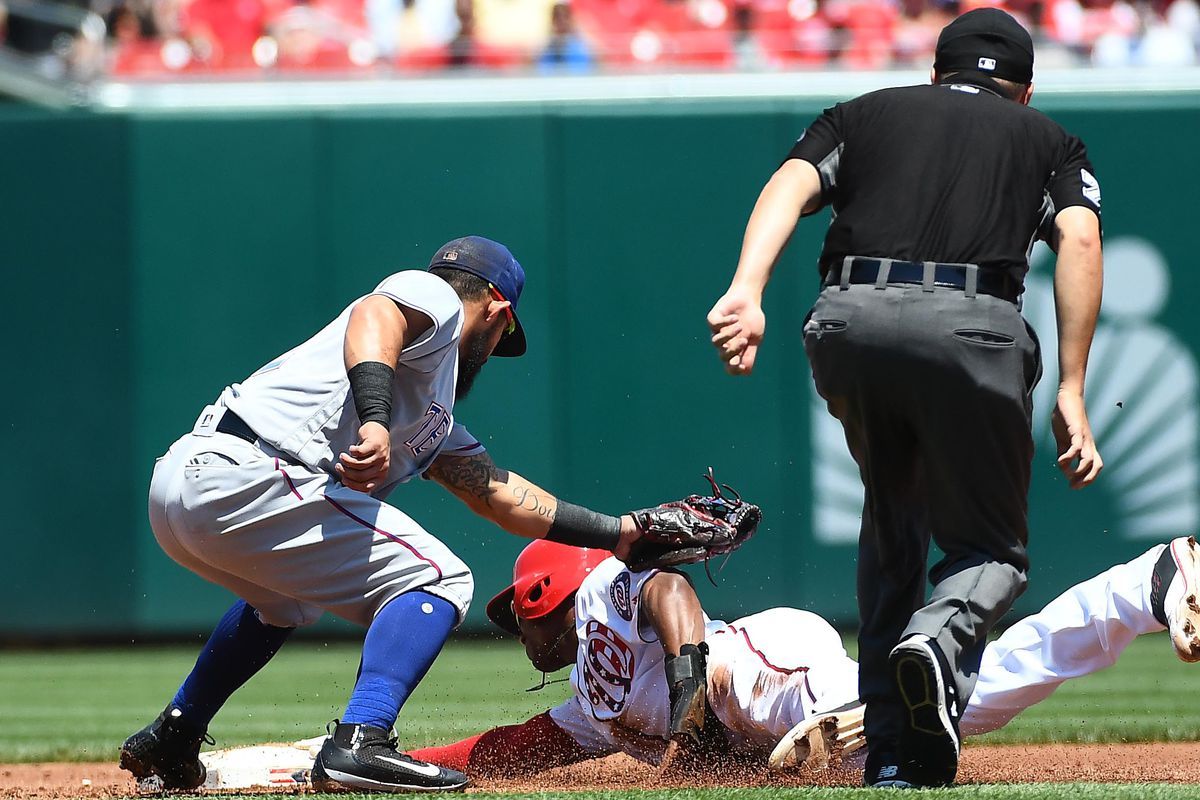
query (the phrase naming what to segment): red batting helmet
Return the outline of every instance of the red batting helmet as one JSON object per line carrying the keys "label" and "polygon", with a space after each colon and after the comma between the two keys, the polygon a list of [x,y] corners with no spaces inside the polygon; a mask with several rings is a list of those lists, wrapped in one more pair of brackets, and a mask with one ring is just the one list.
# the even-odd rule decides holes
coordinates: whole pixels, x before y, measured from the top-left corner
{"label": "red batting helmet", "polygon": [[609,551],[575,547],[538,538],[527,545],[518,556],[514,565],[513,583],[494,597],[486,606],[486,614],[499,627],[515,635],[519,635],[516,618],[535,619],[551,613],[576,592],[588,574],[598,565],[612,555]]}

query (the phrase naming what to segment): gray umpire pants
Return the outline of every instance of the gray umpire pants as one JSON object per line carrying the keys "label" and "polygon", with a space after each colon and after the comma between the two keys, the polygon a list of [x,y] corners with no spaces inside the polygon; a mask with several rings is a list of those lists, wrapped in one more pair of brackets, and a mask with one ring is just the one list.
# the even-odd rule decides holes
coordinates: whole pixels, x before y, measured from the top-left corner
{"label": "gray umpire pants", "polygon": [[[935,639],[953,669],[959,699],[971,697],[988,632],[1026,587],[1027,497],[1032,463],[1031,394],[1041,374],[1040,350],[1035,335],[1013,303],[986,295],[967,296],[961,289],[869,284],[824,288],[804,326],[804,341],[818,391],[842,425],[865,488],[858,566],[860,696],[867,705],[866,732],[870,748],[894,749],[903,716],[888,670],[889,651],[912,633]],[[933,593],[926,601],[923,580],[930,536],[945,555],[930,571]]]}

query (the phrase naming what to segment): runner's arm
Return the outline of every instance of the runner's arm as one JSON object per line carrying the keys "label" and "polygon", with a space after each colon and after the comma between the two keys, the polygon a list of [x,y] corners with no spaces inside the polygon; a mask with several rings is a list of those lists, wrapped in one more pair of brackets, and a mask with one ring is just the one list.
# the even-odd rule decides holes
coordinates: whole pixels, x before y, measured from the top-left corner
{"label": "runner's arm", "polygon": [[652,627],[667,655],[679,656],[681,646],[688,644],[701,644],[705,634],[704,614],[698,597],[688,578],[682,573],[670,571],[661,571],[643,583],[639,596],[641,620]]}

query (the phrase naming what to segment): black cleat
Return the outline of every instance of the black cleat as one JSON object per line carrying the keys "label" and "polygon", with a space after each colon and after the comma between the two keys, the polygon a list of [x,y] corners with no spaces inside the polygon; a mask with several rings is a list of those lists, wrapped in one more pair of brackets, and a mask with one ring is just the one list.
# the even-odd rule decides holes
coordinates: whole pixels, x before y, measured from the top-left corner
{"label": "black cleat", "polygon": [[346,788],[382,792],[426,792],[463,790],[470,779],[463,773],[417,760],[396,750],[397,739],[385,729],[366,725],[339,723],[324,744],[315,761],[311,776],[312,785],[316,790],[333,791]]}
{"label": "black cleat", "polygon": [[869,749],[864,767],[863,783],[865,787],[874,788],[914,788],[912,783],[908,781],[900,774],[899,759],[891,748],[884,746]]}
{"label": "black cleat", "polygon": [[913,636],[901,642],[891,652],[889,661],[899,698],[907,711],[900,743],[900,774],[915,786],[946,786],[952,784],[957,773],[960,745],[958,726],[959,714],[954,679],[938,646],[926,636]]}
{"label": "black cleat", "polygon": [[163,789],[193,789],[203,785],[207,772],[199,757],[201,743],[214,744],[205,729],[188,724],[183,718],[180,709],[169,705],[152,723],[129,737],[122,746],[120,757],[120,768],[131,772],[136,779],[159,777]]}

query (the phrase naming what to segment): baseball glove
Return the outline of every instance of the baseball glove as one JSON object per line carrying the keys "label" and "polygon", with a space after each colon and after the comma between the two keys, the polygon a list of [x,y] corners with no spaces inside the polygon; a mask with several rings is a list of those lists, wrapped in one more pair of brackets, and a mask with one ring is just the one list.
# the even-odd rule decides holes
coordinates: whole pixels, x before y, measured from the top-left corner
{"label": "baseball glove", "polygon": [[[738,493],[727,485],[717,485],[710,468],[706,477],[712,486],[713,494],[709,496],[691,495],[682,500],[665,503],[656,507],[630,512],[641,535],[625,561],[631,570],[639,571],[708,561],[713,556],[731,553],[752,536],[761,520],[761,509],[756,505],[744,502]],[[722,489],[732,495],[732,499],[725,496]]]}

